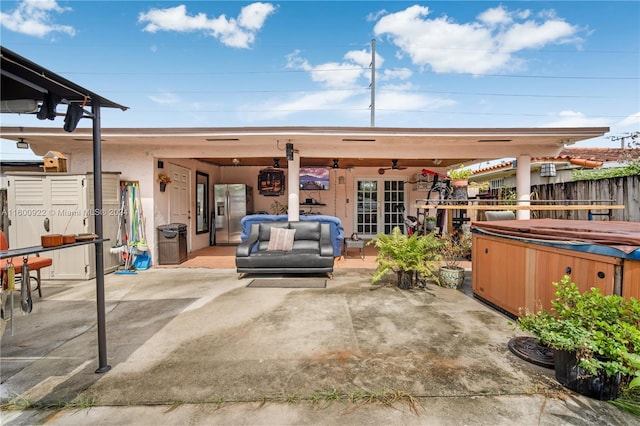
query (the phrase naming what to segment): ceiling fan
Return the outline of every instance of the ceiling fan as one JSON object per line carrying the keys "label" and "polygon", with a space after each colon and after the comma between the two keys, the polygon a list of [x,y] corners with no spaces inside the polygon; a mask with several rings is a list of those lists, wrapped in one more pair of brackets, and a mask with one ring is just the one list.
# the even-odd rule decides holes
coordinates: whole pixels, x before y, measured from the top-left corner
{"label": "ceiling fan", "polygon": [[379,168],[378,171],[379,174],[384,174],[386,170],[404,170],[408,168],[406,167],[404,167],[398,166],[398,161],[397,159],[393,159],[392,162],[392,166],[390,167]]}

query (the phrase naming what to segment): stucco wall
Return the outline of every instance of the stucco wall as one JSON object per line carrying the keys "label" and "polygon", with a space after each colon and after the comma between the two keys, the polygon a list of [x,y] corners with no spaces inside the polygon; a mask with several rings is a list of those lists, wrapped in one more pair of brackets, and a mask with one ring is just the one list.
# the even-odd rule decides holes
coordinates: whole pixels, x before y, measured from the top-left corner
{"label": "stucco wall", "polygon": [[[191,193],[190,200],[191,211],[195,211],[195,198],[193,194],[196,170],[209,174],[209,205],[211,209],[213,197],[213,186],[217,183],[243,183],[254,187],[254,211],[265,211],[272,214],[275,201],[285,206],[288,202],[287,194],[275,197],[260,195],[257,190],[257,179],[260,170],[266,168],[245,166],[231,167],[220,167],[194,159],[171,157],[180,150],[175,146],[158,148],[152,152],[141,150],[139,146],[112,146],[102,144],[102,171],[121,172],[120,179],[139,181],[141,198],[144,213],[146,238],[154,264],[158,263],[156,241],[157,227],[171,222],[170,197],[171,191],[161,192],[156,178],[160,172],[167,173],[171,164],[176,164],[190,170]],[[355,186],[357,178],[385,180],[401,179],[407,181],[411,180],[421,169],[417,168],[395,171],[387,171],[384,175],[380,175],[377,168],[330,169],[330,189],[326,191],[300,191],[300,200],[311,198],[326,206],[314,207],[312,211],[322,214],[335,216],[341,219],[346,235],[350,235],[354,231],[355,202]],[[88,143],[80,147],[74,147],[72,152],[65,151],[64,147],[57,147],[52,144],[39,148],[43,153],[49,150],[59,151],[68,157],[69,173],[85,173],[93,170],[93,158],[92,145]],[[208,246],[210,241],[209,234],[195,234],[195,216],[192,215],[188,222],[188,248],[190,252]],[[415,214],[413,207],[417,200],[426,198],[426,191],[415,192],[413,184],[407,184],[407,214]],[[158,160],[164,161],[164,168],[158,168]],[[308,206],[300,206],[301,211],[309,210]]]}
{"label": "stucco wall", "polygon": [[[411,181],[416,173],[421,172],[422,168],[412,168],[391,172],[380,175],[377,168],[330,169],[330,189],[326,191],[300,191],[300,200],[303,201],[307,198],[312,198],[318,202],[326,204],[326,206],[314,207],[312,211],[341,218],[346,235],[350,235],[354,228],[354,218],[356,205],[353,199],[357,179],[401,179],[407,181]],[[286,194],[277,197],[260,195],[256,189],[258,172],[265,167],[224,167],[220,168],[220,180],[215,183],[241,183],[251,185],[254,189],[254,210],[273,213],[272,206],[276,200],[281,204],[287,204],[288,198]],[[417,199],[426,199],[426,191],[414,191],[414,184],[407,184],[407,214],[415,214],[413,207]],[[302,211],[309,207],[300,206]],[[284,169],[286,175],[288,169]]]}

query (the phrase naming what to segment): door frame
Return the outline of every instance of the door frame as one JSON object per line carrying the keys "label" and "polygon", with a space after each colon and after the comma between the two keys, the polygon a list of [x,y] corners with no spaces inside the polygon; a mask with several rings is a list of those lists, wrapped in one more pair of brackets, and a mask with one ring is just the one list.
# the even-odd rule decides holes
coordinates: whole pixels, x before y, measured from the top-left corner
{"label": "door frame", "polygon": [[[401,182],[406,183],[406,176],[399,176],[395,178],[381,177],[378,176],[374,177],[354,177],[353,196],[354,201],[353,206],[354,221],[353,226],[354,232],[358,234],[359,237],[366,238],[374,238],[378,233],[383,232],[386,225],[385,220],[385,200],[384,198],[385,190],[384,186],[385,182]],[[359,227],[358,214],[358,183],[363,181],[373,181],[377,182],[377,202],[376,233],[370,233],[358,232]],[[403,189],[404,195],[402,203],[404,208],[404,212],[402,212],[402,218],[406,217],[406,213],[408,208],[407,204],[409,195],[407,191],[407,186],[405,185]],[[388,212],[391,213],[398,213],[396,212]]]}
{"label": "door frame", "polygon": [[[194,232],[192,220],[192,207],[191,200],[193,199],[192,176],[193,170],[187,167],[172,163],[169,163],[169,173],[172,180],[169,186],[169,223],[175,223],[174,218],[175,210],[173,207],[176,203],[180,204],[181,200],[179,196],[176,201],[176,194],[181,193],[176,191],[176,186],[178,191],[184,190],[187,198],[182,201],[183,206],[179,209],[184,209],[187,219],[185,222],[187,226],[187,252],[191,252],[192,242],[192,235]],[[176,171],[185,178],[176,179]]]}

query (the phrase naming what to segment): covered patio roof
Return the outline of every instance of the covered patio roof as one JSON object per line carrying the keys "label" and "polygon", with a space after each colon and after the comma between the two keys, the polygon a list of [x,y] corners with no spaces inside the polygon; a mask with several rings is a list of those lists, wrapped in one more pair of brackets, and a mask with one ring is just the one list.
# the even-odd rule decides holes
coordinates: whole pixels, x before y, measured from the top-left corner
{"label": "covered patio roof", "polygon": [[[161,151],[160,155],[178,158],[195,158],[220,166],[234,166],[233,160],[238,158],[240,166],[269,166],[275,158],[285,159],[285,145],[290,142],[299,153],[301,166],[331,167],[334,159],[339,159],[339,168],[360,167],[391,167],[391,159],[397,159],[400,167],[446,167],[461,163],[469,164],[499,158],[527,155],[534,157],[556,156],[565,146],[581,141],[602,136],[609,131],[609,127],[552,128],[399,128],[377,127],[221,127],[199,128],[102,128],[102,146],[122,145],[143,147],[148,152]],[[29,143],[36,154],[45,155],[49,144],[62,145],[71,150],[84,146],[92,141],[91,130],[79,128],[71,134],[57,128],[27,127],[0,127],[1,138],[16,140],[22,138]],[[282,161],[282,167],[286,167],[286,161]]]}
{"label": "covered patio roof", "polygon": [[[91,128],[84,130],[88,142],[92,148],[93,160],[94,186],[93,191],[95,210],[102,210],[102,199],[101,112],[101,108],[116,108],[126,111],[128,107],[118,104],[98,95],[27,59],[0,45],[0,100],[3,112],[24,113],[31,105],[36,105],[42,108],[54,95],[61,103],[80,108],[81,113],[76,119],[91,118]],[[98,344],[98,368],[95,373],[103,373],[110,370],[107,360],[107,348],[105,310],[103,244],[103,215],[95,214],[94,219],[94,231],[99,237],[95,243],[97,332]],[[21,256],[41,251],[39,247],[23,248]],[[70,131],[63,131],[63,121],[59,120],[59,132],[74,136],[75,124]],[[47,105],[48,114],[55,118],[58,114],[55,105]],[[12,257],[11,250],[6,250],[2,256]],[[67,108],[68,115],[71,108]]]}

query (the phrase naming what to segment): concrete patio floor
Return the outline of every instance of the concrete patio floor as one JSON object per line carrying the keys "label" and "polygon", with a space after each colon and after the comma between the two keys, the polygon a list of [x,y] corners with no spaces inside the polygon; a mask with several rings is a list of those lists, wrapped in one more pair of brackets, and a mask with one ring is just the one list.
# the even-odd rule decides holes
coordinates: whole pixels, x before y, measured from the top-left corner
{"label": "concrete patio floor", "polygon": [[[113,368],[105,374],[93,373],[98,366],[95,294],[95,281],[46,281],[42,300],[35,296],[33,313],[16,315],[13,333],[9,324],[1,339],[2,425],[52,424],[227,425],[382,424],[429,425],[584,425],[589,424],[629,425],[638,419],[608,403],[585,398],[562,388],[555,380],[553,371],[522,361],[506,348],[510,338],[521,333],[508,324],[509,318],[471,297],[469,275],[462,291],[428,285],[426,289],[400,291],[392,285],[370,286],[371,267],[364,267],[366,261],[356,257],[340,260],[325,289],[246,288],[255,275],[239,279],[233,268],[157,267],[131,275],[106,275],[108,362]],[[220,253],[216,262],[227,262]]]}

